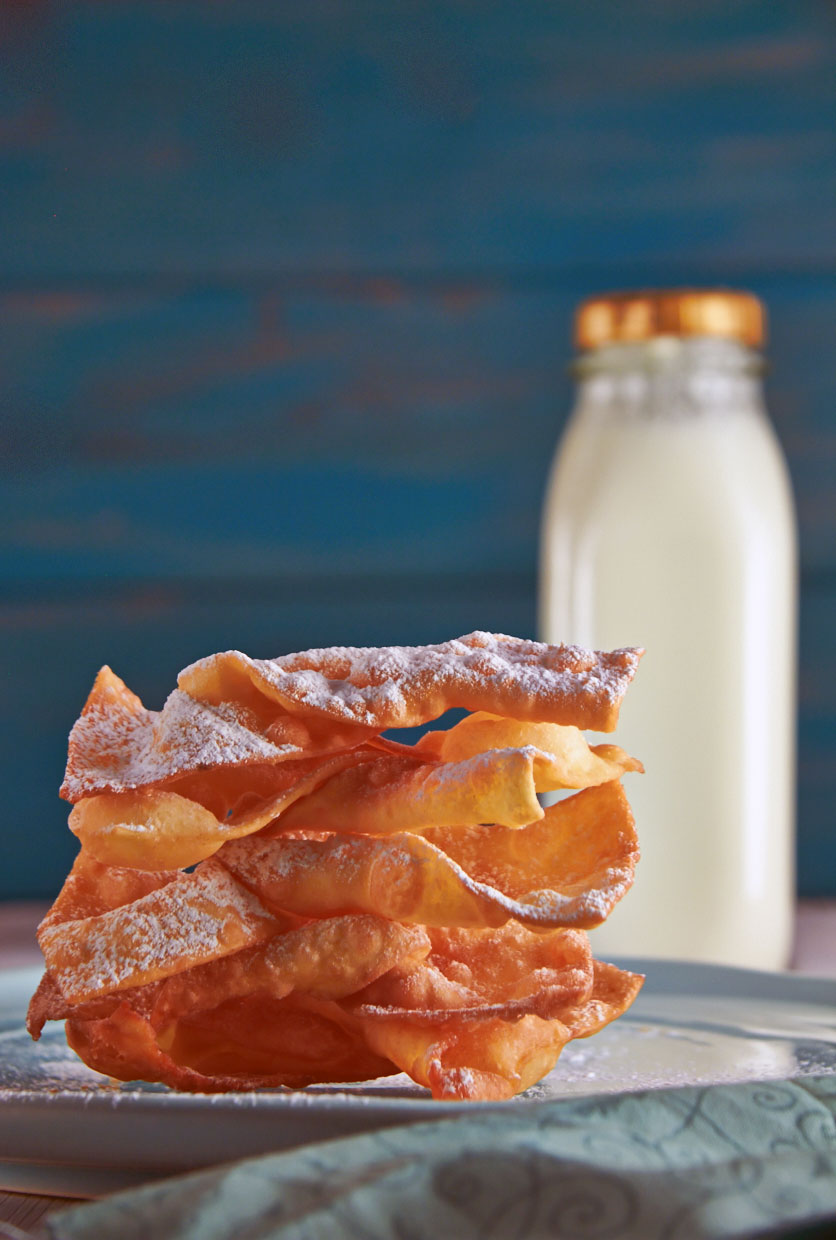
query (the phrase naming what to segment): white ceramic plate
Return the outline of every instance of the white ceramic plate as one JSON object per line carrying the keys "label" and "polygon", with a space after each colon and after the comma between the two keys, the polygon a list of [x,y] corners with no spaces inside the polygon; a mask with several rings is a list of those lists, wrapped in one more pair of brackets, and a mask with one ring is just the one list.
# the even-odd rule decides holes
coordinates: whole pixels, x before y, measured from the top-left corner
{"label": "white ceramic plate", "polygon": [[836,1073],[836,981],[674,962],[620,961],[648,978],[632,1010],[592,1039],[569,1044],[551,1075],[518,1099],[503,1104],[437,1103],[403,1075],[353,1086],[314,1087],[302,1092],[265,1091],[212,1096],[176,1094],[158,1085],[117,1085],[87,1069],[67,1047],[61,1026],[48,1026],[39,1044],[31,1041],[22,1026],[26,1004],[40,974],[35,970],[0,971],[0,1189],[84,1196],[210,1164],[396,1124],[441,1118],[475,1106],[521,1107],[561,1097],[724,1082],[763,1081]]}

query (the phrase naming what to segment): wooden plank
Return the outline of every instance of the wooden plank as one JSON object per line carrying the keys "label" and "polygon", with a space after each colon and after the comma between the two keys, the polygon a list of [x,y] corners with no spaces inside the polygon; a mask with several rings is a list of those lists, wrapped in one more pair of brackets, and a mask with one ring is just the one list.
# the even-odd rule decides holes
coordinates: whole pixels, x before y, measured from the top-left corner
{"label": "wooden plank", "polygon": [[[46,1216],[56,1210],[68,1207],[79,1203],[77,1198],[55,1197],[24,1193],[11,1193],[0,1190],[0,1229],[15,1240],[25,1240],[37,1225],[42,1225]],[[11,1225],[4,1229],[3,1224]]]}
{"label": "wooden plank", "polygon": [[799,840],[798,857],[798,889],[811,896],[825,896],[836,892],[836,833],[833,829],[833,807],[836,802],[836,652],[833,645],[836,629],[836,574],[809,582],[803,593],[800,620],[800,651],[798,785]]}
{"label": "wooden plank", "polygon": [[650,263],[692,263],[722,279],[745,263],[816,267],[833,261],[836,226],[831,208],[836,180],[832,143],[834,27],[831,10],[816,0],[749,0],[740,4],[652,1],[602,10],[581,0],[478,5],[421,0],[332,3],[97,3],[4,7],[0,16],[0,140],[6,158],[0,197],[0,276],[22,282],[227,273],[349,272],[558,271],[580,266],[606,277],[612,263],[631,259],[635,277]]}
{"label": "wooden plank", "polygon": [[[133,289],[109,296],[9,295],[1,299],[0,368],[4,376],[7,456],[0,470],[0,497],[10,515],[0,529],[0,589],[13,595],[16,583],[41,579],[276,577],[390,572],[531,571],[535,563],[540,507],[550,458],[570,407],[569,342],[572,310],[584,288],[530,291],[450,285],[437,291],[394,284],[361,292],[256,295],[237,288],[150,295]],[[836,277],[760,278],[749,283],[767,299],[772,319],[769,406],[790,462],[797,490],[805,567],[813,570],[836,563],[836,507],[832,503],[834,378],[821,360],[828,355]]]}

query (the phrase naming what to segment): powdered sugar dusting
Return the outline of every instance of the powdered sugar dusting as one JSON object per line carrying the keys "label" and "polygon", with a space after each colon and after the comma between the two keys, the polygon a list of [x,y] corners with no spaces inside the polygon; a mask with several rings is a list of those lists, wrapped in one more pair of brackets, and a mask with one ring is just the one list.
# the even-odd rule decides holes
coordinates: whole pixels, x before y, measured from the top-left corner
{"label": "powdered sugar dusting", "polygon": [[66,997],[78,1001],[162,978],[198,963],[225,955],[267,935],[275,923],[259,901],[221,866],[210,860],[161,889],[105,914],[45,929],[39,939],[50,972]]}
{"label": "powdered sugar dusting", "polygon": [[254,728],[243,709],[232,702],[214,706],[196,701],[178,689],[172,691],[161,712],[126,710],[120,701],[106,700],[84,712],[72,729],[69,745],[70,754],[62,794],[72,802],[101,791],[119,792],[159,783],[177,774],[209,767],[281,761],[303,752],[297,745],[276,745]]}
{"label": "powdered sugar dusting", "polygon": [[264,695],[294,713],[323,714],[342,721],[383,729],[416,725],[437,717],[451,707],[490,711],[514,718],[569,724],[606,732],[614,729],[620,701],[636,669],[642,651],[626,648],[609,653],[591,652],[572,645],[553,645],[497,634],[477,632],[437,645],[409,647],[331,647],[259,661],[237,652],[212,656],[185,669],[178,680],[182,690],[198,693],[202,673],[216,664],[230,664],[245,674]]}
{"label": "powdered sugar dusting", "polygon": [[433,1057],[430,1062],[430,1071],[439,1077],[442,1085],[441,1092],[442,1097],[465,1098],[475,1095],[477,1090],[477,1081],[472,1070],[465,1067],[444,1067],[441,1060]]}

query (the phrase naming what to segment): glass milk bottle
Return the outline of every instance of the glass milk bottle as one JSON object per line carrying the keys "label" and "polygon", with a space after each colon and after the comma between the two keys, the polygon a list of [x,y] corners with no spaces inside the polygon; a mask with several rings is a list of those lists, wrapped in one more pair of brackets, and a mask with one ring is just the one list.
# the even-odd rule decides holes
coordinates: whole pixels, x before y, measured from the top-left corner
{"label": "glass milk bottle", "polygon": [[786,967],[790,955],[794,898],[794,779],[797,568],[795,518],[788,472],[763,404],[758,349],[763,342],[764,316],[758,299],[742,292],[689,290],[596,297],[582,304],[576,318],[578,400],[556,456],[544,507],[540,575],[541,638],[603,649],[639,645],[647,650],[623,706],[615,740],[645,763],[646,775],[627,777],[642,854],[633,888],[591,939],[597,955],[660,956],[768,968]]}

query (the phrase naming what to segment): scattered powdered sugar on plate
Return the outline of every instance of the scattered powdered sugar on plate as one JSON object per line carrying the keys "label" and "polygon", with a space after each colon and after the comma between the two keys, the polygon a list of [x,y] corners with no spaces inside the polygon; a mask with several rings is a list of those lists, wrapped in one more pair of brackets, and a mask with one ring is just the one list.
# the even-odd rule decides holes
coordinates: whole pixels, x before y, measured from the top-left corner
{"label": "scattered powdered sugar on plate", "polygon": [[[664,991],[638,999],[632,1009],[592,1039],[569,1042],[552,1073],[505,1107],[575,1095],[615,1093],[690,1084],[703,1085],[720,1082],[781,1080],[812,1075],[836,1075],[836,1056],[832,1042],[824,1040],[833,1033],[833,1004],[822,1002],[814,1009],[791,998],[800,979],[788,977],[782,998],[734,999],[735,1019],[718,1018],[716,993],[682,996]],[[322,1137],[328,1137],[333,1109],[376,1107],[395,1100],[423,1105],[445,1115],[456,1103],[432,1103],[427,1092],[401,1075],[350,1085],[333,1084],[309,1087],[300,1092],[276,1089],[212,1095],[177,1094],[158,1084],[113,1082],[85,1067],[67,1046],[62,1027],[47,1028],[40,1042],[33,1044],[21,1025],[20,1029],[3,1033],[0,1060],[0,1103],[13,1103],[22,1097],[47,1102],[68,1094],[80,1095],[78,1117],[82,1121],[81,1107],[118,1105],[132,1110],[141,1098],[158,1109],[161,1124],[178,1110],[195,1112],[194,1142],[215,1111],[221,1124],[230,1111],[323,1109]],[[809,1024],[812,1011],[818,1016],[815,1027]]]}

